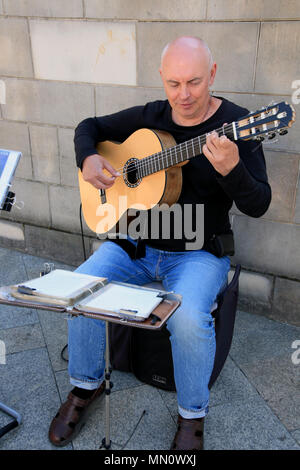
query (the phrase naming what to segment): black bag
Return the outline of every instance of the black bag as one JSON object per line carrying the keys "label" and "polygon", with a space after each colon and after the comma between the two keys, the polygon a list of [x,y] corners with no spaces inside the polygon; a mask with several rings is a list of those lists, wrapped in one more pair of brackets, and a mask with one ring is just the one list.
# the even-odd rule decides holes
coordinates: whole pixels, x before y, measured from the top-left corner
{"label": "black bag", "polygon": [[[110,355],[112,368],[120,371],[133,372],[138,379],[147,384],[152,385],[165,390],[175,391],[175,387],[171,345],[169,339],[170,335],[165,325],[161,330],[155,331],[150,331],[145,329],[135,328],[110,323]],[[229,352],[232,340],[238,297],[238,289],[241,266],[237,265],[232,280],[218,300],[218,308],[212,314],[215,319],[216,345],[216,351],[214,365],[209,384],[209,388],[211,388],[222,369]]]}

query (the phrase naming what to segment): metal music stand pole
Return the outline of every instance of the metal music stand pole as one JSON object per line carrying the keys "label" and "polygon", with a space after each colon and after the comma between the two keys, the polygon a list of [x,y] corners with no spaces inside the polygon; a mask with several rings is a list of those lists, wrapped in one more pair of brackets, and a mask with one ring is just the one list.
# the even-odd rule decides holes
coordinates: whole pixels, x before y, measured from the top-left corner
{"label": "metal music stand pole", "polygon": [[110,449],[111,445],[110,434],[110,397],[111,389],[113,385],[110,379],[111,372],[112,370],[110,366],[109,337],[109,322],[105,321],[106,334],[106,338],[105,365],[105,410],[106,408],[105,417],[105,436],[102,441],[102,444],[105,449]]}

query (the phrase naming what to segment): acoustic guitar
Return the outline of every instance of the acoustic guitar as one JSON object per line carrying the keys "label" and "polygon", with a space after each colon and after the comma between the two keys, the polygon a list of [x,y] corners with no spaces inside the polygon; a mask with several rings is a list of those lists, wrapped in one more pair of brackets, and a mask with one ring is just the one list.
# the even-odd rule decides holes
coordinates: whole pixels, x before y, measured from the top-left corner
{"label": "acoustic guitar", "polygon": [[[128,209],[145,210],[164,204],[170,206],[178,200],[182,186],[182,171],[181,166],[189,162],[193,158],[201,156],[203,146],[206,142],[206,134],[197,137],[177,145],[173,137],[168,132],[146,129],[139,129],[121,144],[106,141],[98,144],[97,150],[122,176],[117,177],[112,187],[105,190],[99,190],[83,179],[81,171],[78,172],[80,193],[84,218],[89,228],[98,234],[104,234],[113,229]],[[295,121],[295,112],[292,106],[285,102],[279,102],[271,105],[249,114],[216,130],[219,136],[225,135],[233,141],[254,139],[260,142],[266,137],[272,139],[278,134],[283,136]]]}

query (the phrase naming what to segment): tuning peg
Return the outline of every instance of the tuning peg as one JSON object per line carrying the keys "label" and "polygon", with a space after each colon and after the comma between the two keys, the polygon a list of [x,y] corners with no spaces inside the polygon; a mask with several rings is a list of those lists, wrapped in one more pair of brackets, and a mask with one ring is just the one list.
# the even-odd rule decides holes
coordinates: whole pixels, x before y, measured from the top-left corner
{"label": "tuning peg", "polygon": [[269,132],[267,135],[267,136],[269,140],[273,139],[276,135],[276,133],[274,132]]}
{"label": "tuning peg", "polygon": [[257,137],[256,135],[255,140],[260,142],[264,141],[265,137],[264,139],[264,136],[260,135],[258,136]]}
{"label": "tuning peg", "polygon": [[278,133],[281,135],[284,135],[288,133],[288,130],[284,128],[280,129],[279,129]]}

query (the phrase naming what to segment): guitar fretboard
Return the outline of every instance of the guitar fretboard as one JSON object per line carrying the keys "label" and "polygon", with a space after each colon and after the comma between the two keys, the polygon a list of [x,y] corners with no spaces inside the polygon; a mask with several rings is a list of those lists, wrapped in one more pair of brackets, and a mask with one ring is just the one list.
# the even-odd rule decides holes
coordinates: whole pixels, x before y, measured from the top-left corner
{"label": "guitar fretboard", "polygon": [[[206,142],[206,138],[207,134],[204,134],[172,147],[155,154],[146,157],[140,160],[137,166],[138,176],[141,178],[146,176],[168,168],[175,165],[195,157],[201,155],[203,146]],[[226,135],[229,139],[234,140],[234,122],[215,130],[219,136]]]}

